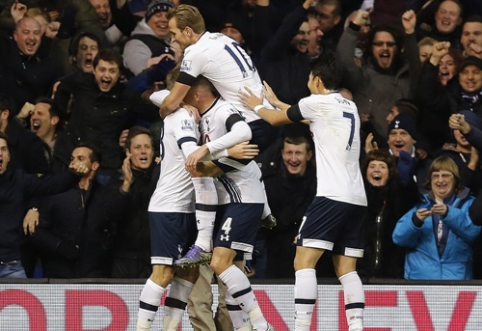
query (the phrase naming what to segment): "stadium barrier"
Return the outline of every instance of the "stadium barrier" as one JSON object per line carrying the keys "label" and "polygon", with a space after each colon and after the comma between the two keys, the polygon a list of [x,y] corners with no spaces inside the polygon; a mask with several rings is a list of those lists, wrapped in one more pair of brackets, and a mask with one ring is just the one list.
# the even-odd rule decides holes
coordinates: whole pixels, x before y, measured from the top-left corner
{"label": "stadium barrier", "polygon": [[[139,295],[146,280],[79,279],[75,280],[32,279],[18,280],[1,280],[0,289],[0,331],[98,331],[130,331],[135,329]],[[482,331],[482,281],[458,282],[419,282],[384,280],[364,280],[366,303],[364,319],[365,331]],[[278,281],[259,281],[252,286],[265,315],[278,331],[294,330],[293,279],[286,282]],[[323,279],[319,281],[317,302],[313,316],[311,331],[348,331],[344,310],[343,290],[336,280],[327,280]],[[186,313],[180,330],[192,330]],[[214,308],[217,302],[217,286],[213,284]],[[151,330],[160,330],[159,317],[154,324]]]}

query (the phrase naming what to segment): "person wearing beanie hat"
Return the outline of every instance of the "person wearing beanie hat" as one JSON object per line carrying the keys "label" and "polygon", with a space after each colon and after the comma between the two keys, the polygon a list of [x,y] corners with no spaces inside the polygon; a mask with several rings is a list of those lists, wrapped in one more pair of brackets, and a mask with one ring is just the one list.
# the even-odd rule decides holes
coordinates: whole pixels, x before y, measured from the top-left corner
{"label": "person wearing beanie hat", "polygon": [[[167,14],[170,9],[174,7],[171,1],[165,0],[154,0],[148,6],[146,11],[145,18],[138,23],[131,36],[129,41],[125,45],[123,54],[125,67],[137,76],[144,70],[152,67],[163,61],[167,61],[171,63],[167,66],[169,70],[174,67],[175,55],[174,51],[170,45],[170,34],[168,24]],[[167,72],[161,75],[164,79]]]}
{"label": "person wearing beanie hat", "polygon": [[417,134],[415,123],[411,116],[407,113],[399,113],[388,126],[388,145],[391,152],[395,157],[398,157],[401,150],[403,150],[413,155],[415,152],[415,146]]}
{"label": "person wearing beanie hat", "polygon": [[417,154],[415,145],[417,141],[418,135],[415,124],[415,122],[409,113],[399,113],[388,126],[388,142],[389,152],[397,158],[397,166],[400,179],[404,184],[415,181],[419,187],[423,189],[425,183],[427,178],[427,171],[431,161],[431,159],[427,157],[421,157]]}
{"label": "person wearing beanie hat", "polygon": [[230,18],[228,17],[222,24],[219,31],[223,34],[231,38],[236,41],[239,45],[243,46],[244,42],[243,31],[244,30],[243,23],[240,19],[236,17],[232,17]]}
{"label": "person wearing beanie hat", "polygon": [[145,16],[145,21],[147,22],[156,14],[162,12],[168,12],[173,6],[172,2],[169,0],[154,0],[148,4]]}

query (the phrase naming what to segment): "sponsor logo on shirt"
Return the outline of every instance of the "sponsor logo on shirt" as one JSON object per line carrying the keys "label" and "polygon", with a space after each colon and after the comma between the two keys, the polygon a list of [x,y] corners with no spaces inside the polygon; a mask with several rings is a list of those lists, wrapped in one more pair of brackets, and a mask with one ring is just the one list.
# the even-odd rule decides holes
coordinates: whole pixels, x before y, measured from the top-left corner
{"label": "sponsor logo on shirt", "polygon": [[191,71],[192,67],[192,61],[188,60],[183,60],[181,66],[180,70],[181,72],[184,71]]}

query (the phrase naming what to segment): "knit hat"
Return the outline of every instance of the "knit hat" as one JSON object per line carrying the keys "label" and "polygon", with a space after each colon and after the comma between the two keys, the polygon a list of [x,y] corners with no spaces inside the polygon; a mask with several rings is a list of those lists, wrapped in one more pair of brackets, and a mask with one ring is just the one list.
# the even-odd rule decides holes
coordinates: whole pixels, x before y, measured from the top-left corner
{"label": "knit hat", "polygon": [[482,130],[482,123],[479,117],[473,111],[469,110],[463,110],[459,112],[462,115],[464,115],[465,121],[471,125],[473,127],[477,129]]}
{"label": "knit hat", "polygon": [[241,18],[236,16],[231,15],[223,20],[219,30],[220,31],[226,28],[233,28],[239,31],[244,38],[245,26]]}
{"label": "knit hat", "polygon": [[474,65],[478,67],[478,68],[482,70],[482,59],[479,58],[475,56],[467,56],[461,63],[459,68],[459,72],[460,71],[464,70],[462,69],[469,65]]}
{"label": "knit hat", "polygon": [[145,21],[148,22],[152,16],[159,12],[166,11],[166,13],[170,9],[174,7],[171,1],[169,0],[153,0],[148,4],[145,16]]}
{"label": "knit hat", "polygon": [[399,113],[392,121],[389,125],[388,130],[389,135],[392,129],[402,129],[408,132],[412,138],[412,139],[416,140],[417,138],[417,132],[414,120],[413,119],[408,113]]}

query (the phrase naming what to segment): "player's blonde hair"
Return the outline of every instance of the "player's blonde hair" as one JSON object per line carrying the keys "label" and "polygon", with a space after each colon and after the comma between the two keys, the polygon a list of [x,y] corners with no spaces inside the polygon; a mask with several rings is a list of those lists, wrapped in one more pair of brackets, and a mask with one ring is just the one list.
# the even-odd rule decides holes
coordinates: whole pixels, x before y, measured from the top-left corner
{"label": "player's blonde hair", "polygon": [[168,14],[168,19],[176,18],[177,27],[181,30],[186,29],[184,28],[189,27],[197,34],[202,34],[205,30],[205,25],[204,20],[201,14],[197,8],[193,6],[183,4],[171,9]]}

